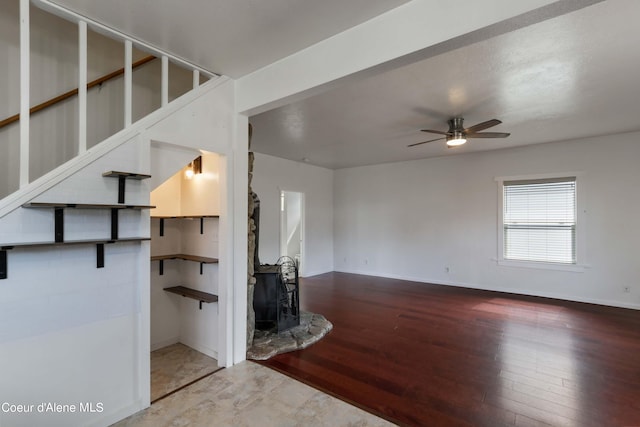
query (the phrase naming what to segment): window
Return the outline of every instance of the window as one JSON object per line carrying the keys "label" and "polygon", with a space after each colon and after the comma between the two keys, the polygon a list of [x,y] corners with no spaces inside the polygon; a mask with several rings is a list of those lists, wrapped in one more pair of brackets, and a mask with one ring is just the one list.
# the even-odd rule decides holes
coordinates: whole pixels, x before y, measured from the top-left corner
{"label": "window", "polygon": [[576,177],[506,180],[502,182],[503,195],[502,224],[503,228],[502,239],[503,246],[502,256],[503,260],[526,261],[575,265],[577,261],[576,234],[577,199],[576,184]]}

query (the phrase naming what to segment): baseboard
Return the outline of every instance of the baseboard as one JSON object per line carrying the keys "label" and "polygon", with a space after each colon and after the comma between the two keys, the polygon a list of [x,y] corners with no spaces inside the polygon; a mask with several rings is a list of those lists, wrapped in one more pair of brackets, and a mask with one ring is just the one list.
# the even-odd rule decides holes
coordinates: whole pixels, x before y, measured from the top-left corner
{"label": "baseboard", "polygon": [[310,277],[331,272],[335,270],[330,269],[328,270],[312,271],[308,271],[304,273],[304,275],[299,276],[301,277]]}
{"label": "baseboard", "polygon": [[[95,421],[89,422],[88,427],[96,427],[109,426],[130,416],[142,410],[147,408],[142,401],[143,400],[138,400],[132,404],[125,407],[112,412],[105,412],[98,418]],[[109,410],[106,407],[105,410]]]}
{"label": "baseboard", "polygon": [[351,270],[335,270],[336,272],[394,279],[445,286],[450,286],[482,290],[508,293],[520,295],[540,297],[592,304],[622,308],[640,310],[640,304],[610,300],[571,296],[546,292],[542,292],[535,290],[526,290],[501,287],[491,287],[468,283],[426,279],[422,277],[409,276],[376,272],[375,274],[369,271]]}
{"label": "baseboard", "polygon": [[151,343],[150,347],[150,351],[154,351],[165,347],[179,343],[180,341],[178,336],[176,336],[169,339],[167,339],[153,343]]}
{"label": "baseboard", "polygon": [[191,342],[187,340],[181,339],[180,342],[181,343],[197,351],[215,359],[218,360],[218,352],[215,350],[206,346],[200,345],[199,343],[195,342]]}

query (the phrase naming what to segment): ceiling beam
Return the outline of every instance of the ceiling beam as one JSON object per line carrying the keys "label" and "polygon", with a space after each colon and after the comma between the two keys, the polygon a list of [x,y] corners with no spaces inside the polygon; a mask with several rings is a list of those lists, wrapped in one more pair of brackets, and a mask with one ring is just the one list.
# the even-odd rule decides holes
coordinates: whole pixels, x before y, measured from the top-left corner
{"label": "ceiling beam", "polygon": [[291,55],[241,78],[236,81],[236,112],[253,115],[297,101],[345,83],[427,58],[589,6],[603,0],[518,0],[452,1],[414,0],[388,12]]}

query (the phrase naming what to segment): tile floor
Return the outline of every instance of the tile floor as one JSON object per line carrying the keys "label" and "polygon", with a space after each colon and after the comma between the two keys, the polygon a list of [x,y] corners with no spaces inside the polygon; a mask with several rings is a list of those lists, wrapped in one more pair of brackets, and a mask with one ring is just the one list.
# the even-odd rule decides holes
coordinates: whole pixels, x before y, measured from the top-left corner
{"label": "tile floor", "polygon": [[216,360],[181,343],[177,343],[151,352],[151,402],[197,379],[218,369],[218,365]]}
{"label": "tile floor", "polygon": [[355,427],[384,426],[394,425],[366,412],[270,369],[250,361],[246,361],[229,368],[224,369],[193,384],[155,403],[151,407],[117,423],[115,427],[146,426],[152,427],[163,426],[203,426],[264,427],[275,426],[279,427],[296,426],[312,427],[317,426],[351,426]]}

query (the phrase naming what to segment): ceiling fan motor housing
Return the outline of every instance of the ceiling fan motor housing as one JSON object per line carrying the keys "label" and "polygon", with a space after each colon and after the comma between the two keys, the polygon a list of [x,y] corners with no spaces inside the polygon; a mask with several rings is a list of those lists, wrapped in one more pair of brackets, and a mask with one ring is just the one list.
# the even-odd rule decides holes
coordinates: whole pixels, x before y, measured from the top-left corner
{"label": "ceiling fan motor housing", "polygon": [[465,120],[461,117],[456,117],[449,120],[449,132],[453,132],[458,131],[462,133],[464,129],[463,126],[463,120]]}

